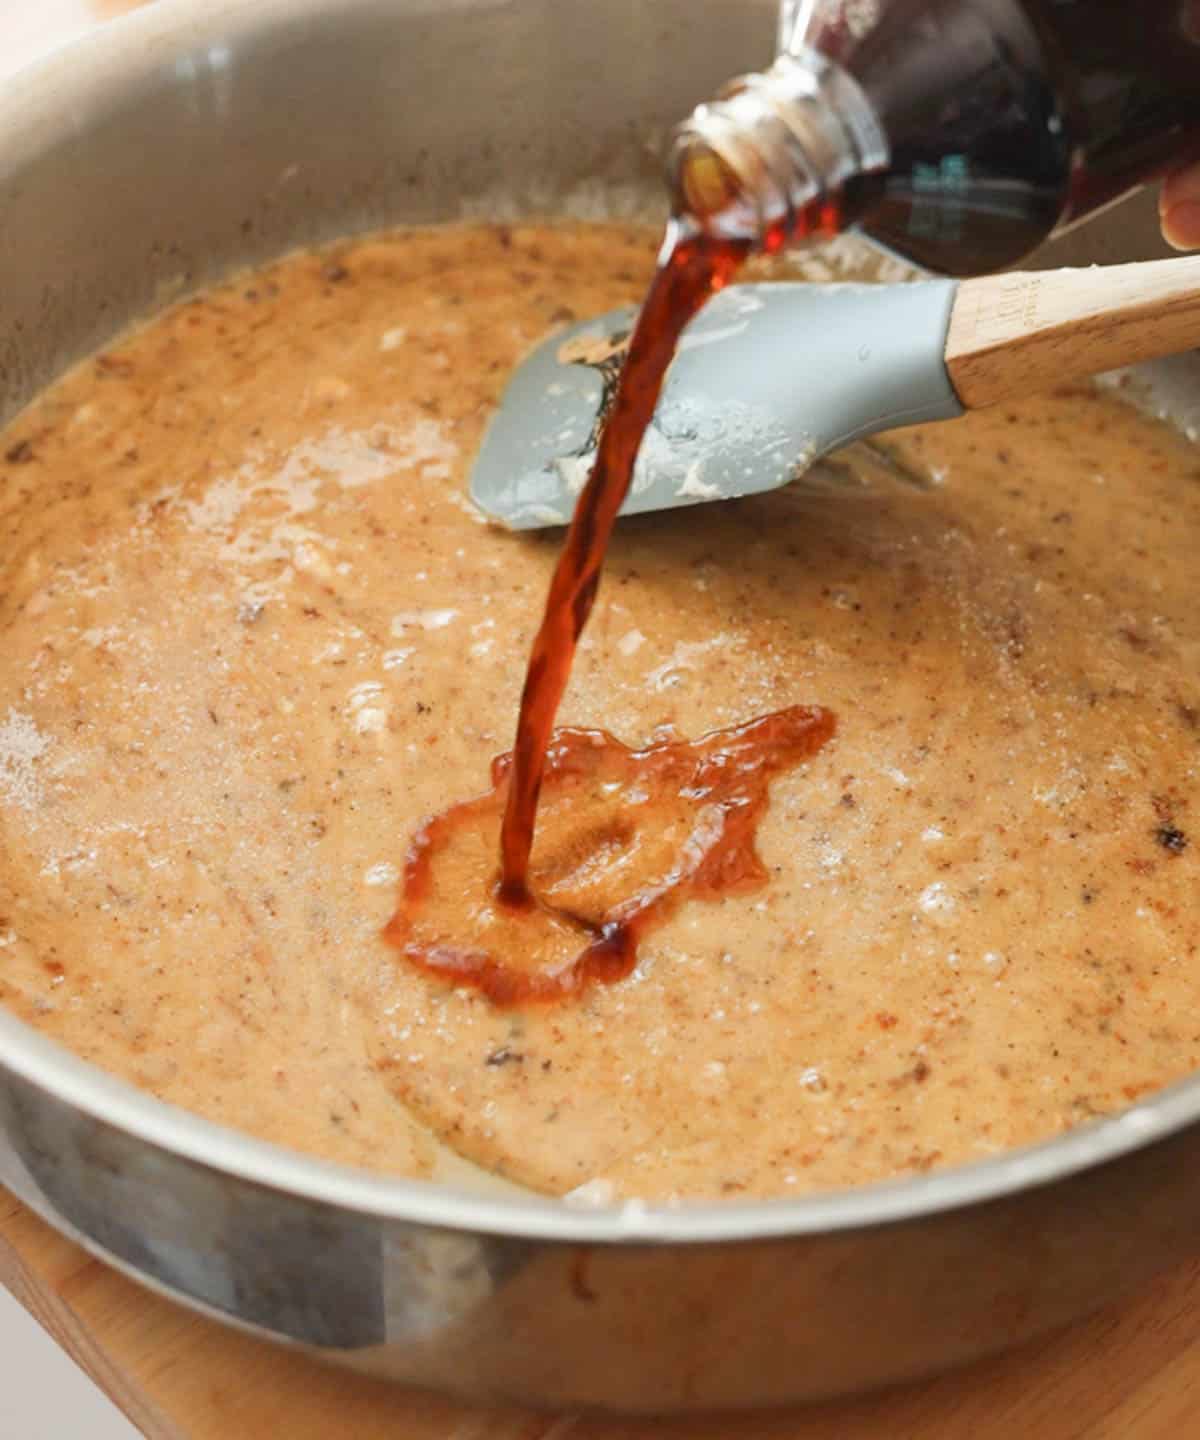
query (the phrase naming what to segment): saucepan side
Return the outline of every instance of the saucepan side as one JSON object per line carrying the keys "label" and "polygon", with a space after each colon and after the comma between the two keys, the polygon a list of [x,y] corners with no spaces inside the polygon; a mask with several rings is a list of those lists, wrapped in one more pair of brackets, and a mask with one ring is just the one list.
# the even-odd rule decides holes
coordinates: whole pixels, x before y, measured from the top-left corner
{"label": "saucepan side", "polygon": [[[87,1065],[0,1011],[0,1179],[50,1222],[142,1281],[228,1322],[373,1372],[468,1395],[543,1405],[661,1411],[772,1404],[843,1392],[936,1369],[1023,1339],[1069,1319],[1198,1247],[1200,1080],[1191,1080],[1116,1117],[1037,1148],[906,1182],[784,1203],[583,1212],[544,1200],[489,1197],[338,1168],[251,1140],[166,1106]],[[167,0],[9,82],[0,98],[0,415],[11,413],[66,365],[140,314],[246,261],[381,224],[474,215],[652,213],[658,201],[655,136],[732,71],[763,62],[772,42],[775,4],[725,0],[292,0]]]}

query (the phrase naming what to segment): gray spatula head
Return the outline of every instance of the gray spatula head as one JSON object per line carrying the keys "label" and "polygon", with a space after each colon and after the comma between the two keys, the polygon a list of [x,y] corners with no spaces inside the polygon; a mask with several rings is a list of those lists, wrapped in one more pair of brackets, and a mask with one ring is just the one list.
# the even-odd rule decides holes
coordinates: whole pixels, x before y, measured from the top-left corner
{"label": "gray spatula head", "polygon": [[[954,281],[893,285],[756,284],[730,287],[716,296],[685,331],[652,424],[644,439],[623,514],[629,514],[749,495],[780,487],[822,455],[876,431],[962,414],[942,359],[956,285]],[[635,312],[628,308],[571,327],[548,338],[517,368],[484,437],[471,477],[471,497],[489,516],[514,529],[528,529],[565,524],[591,468],[604,410],[611,399]]]}

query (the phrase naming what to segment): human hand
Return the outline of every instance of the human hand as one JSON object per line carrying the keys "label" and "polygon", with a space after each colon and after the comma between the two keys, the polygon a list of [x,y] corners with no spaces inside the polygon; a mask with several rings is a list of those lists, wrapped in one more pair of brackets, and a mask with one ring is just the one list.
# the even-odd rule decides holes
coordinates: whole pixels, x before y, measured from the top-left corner
{"label": "human hand", "polygon": [[1200,249],[1200,162],[1195,162],[1179,169],[1168,175],[1162,187],[1159,198],[1159,213],[1163,237],[1173,248],[1181,250]]}

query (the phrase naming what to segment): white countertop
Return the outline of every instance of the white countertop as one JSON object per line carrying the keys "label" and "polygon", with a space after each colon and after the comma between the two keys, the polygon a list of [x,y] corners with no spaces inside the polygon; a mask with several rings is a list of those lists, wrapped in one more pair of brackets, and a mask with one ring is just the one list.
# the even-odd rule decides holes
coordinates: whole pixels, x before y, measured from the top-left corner
{"label": "white countertop", "polygon": [[4,1382],[0,1387],[0,1436],[5,1440],[138,1440],[137,1432],[97,1387],[54,1342],[4,1288],[0,1287],[0,1367]]}

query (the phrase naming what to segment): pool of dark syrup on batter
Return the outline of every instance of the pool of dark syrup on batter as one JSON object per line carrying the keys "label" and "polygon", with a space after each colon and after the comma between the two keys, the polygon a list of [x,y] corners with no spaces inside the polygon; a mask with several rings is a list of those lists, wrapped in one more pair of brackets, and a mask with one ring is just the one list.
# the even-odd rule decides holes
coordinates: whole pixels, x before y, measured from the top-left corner
{"label": "pool of dark syrup on batter", "polygon": [[611,534],[681,332],[706,301],[735,275],[750,246],[705,235],[672,222],[632,338],[591,476],[580,496],[551,581],[544,614],[528,663],[514,749],[493,761],[490,791],[452,806],[424,823],[411,842],[402,877],[400,904],[384,935],[411,964],[455,983],[477,987],[497,1006],[556,1000],[626,976],[635,965],[638,939],[652,925],[662,923],[685,898],[711,899],[766,883],[754,843],[772,777],[812,756],[834,734],[834,717],[821,707],[795,706],[692,741],[677,738],[634,750],[601,730],[553,727],[580,636],[591,611]]}

